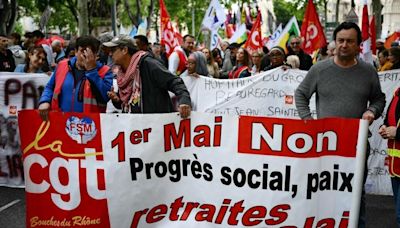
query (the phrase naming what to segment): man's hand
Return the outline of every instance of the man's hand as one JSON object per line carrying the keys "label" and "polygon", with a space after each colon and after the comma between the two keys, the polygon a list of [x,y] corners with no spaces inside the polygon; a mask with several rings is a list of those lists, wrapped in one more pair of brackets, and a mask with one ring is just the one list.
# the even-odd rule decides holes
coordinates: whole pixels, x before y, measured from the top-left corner
{"label": "man's hand", "polygon": [[187,75],[197,78],[201,77],[198,75],[200,74],[198,74],[195,72],[191,74],[189,74]]}
{"label": "man's hand", "polygon": [[369,110],[368,110],[364,112],[362,116],[362,119],[370,121],[369,122],[369,124],[373,124],[371,123],[375,120],[375,116],[373,112]]}
{"label": "man's hand", "polygon": [[95,69],[97,65],[96,62],[96,56],[90,48],[85,48],[87,49],[83,50],[83,62],[85,70],[90,70]]}
{"label": "man's hand", "polygon": [[43,121],[48,121],[49,117],[48,119],[48,115],[50,108],[50,103],[46,102],[40,104],[38,110],[41,117]]}
{"label": "man's hand", "polygon": [[179,110],[180,116],[184,119],[190,116],[191,108],[190,106],[185,104],[181,104],[180,106],[179,104]]}
{"label": "man's hand", "polygon": [[382,125],[378,131],[378,133],[383,137],[381,138],[388,139],[395,139],[397,130],[397,128],[393,126],[390,126],[388,127],[384,125]]}
{"label": "man's hand", "polygon": [[110,90],[110,91],[107,92],[108,97],[112,100],[110,101],[116,102],[120,102],[120,98],[118,96],[116,92],[114,92],[114,88],[112,86]]}

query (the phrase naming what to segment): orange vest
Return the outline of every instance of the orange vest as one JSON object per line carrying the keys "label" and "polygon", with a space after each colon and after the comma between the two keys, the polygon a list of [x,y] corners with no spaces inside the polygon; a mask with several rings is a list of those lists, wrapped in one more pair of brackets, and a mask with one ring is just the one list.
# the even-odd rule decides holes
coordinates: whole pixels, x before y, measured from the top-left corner
{"label": "orange vest", "polygon": [[389,174],[394,177],[400,177],[400,142],[393,139],[388,139],[388,150],[387,148],[388,155],[385,160],[385,162],[388,167]]}
{"label": "orange vest", "polygon": [[187,58],[184,52],[180,50],[175,50],[178,55],[179,59],[179,63],[176,74],[179,76],[179,75],[183,73],[186,69]]}
{"label": "orange vest", "polygon": [[238,68],[238,69],[230,71],[228,75],[229,79],[235,79],[239,78],[240,74],[249,68],[246,66],[242,66]]}
{"label": "orange vest", "polygon": [[[67,75],[69,70],[68,61],[70,60],[66,59],[58,63],[57,70],[55,73],[55,86],[52,99],[51,106],[52,110],[61,111],[58,98]],[[106,109],[106,104],[102,104],[98,103],[95,97],[92,93],[90,83],[87,79],[84,83],[83,104],[83,112],[85,113],[89,112],[100,113],[105,113]],[[103,78],[110,69],[108,66],[104,65],[98,71],[99,77]]]}

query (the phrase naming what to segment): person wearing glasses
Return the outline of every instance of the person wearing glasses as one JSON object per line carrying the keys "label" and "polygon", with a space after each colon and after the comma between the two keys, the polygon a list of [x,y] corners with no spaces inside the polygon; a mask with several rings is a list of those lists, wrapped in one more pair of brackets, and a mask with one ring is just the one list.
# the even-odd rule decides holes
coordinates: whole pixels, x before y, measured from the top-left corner
{"label": "person wearing glasses", "polygon": [[290,39],[288,48],[288,52],[287,55],[296,55],[299,57],[300,61],[300,65],[299,69],[302,70],[306,70],[308,71],[311,67],[313,65],[311,56],[310,56],[303,51],[301,47],[302,43],[301,41],[301,37],[297,36],[292,36]]}
{"label": "person wearing glasses", "polygon": [[270,64],[262,70],[266,71],[271,70],[278,67],[283,66],[285,63],[286,57],[284,49],[279,46],[272,47],[268,54],[269,60],[270,60]]}

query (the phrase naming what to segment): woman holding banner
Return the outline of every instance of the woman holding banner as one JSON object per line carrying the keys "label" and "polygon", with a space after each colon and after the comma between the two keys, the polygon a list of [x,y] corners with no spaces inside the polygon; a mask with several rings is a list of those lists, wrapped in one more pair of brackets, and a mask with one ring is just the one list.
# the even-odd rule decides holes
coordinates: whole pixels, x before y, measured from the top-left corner
{"label": "woman holding banner", "polygon": [[378,132],[383,138],[388,140],[388,144],[387,155],[385,162],[388,167],[389,173],[391,177],[392,188],[395,202],[396,206],[396,219],[399,228],[400,226],[400,130],[399,126],[400,122],[400,87],[395,92],[392,100],[387,110],[387,114],[385,118],[384,123],[380,128]]}

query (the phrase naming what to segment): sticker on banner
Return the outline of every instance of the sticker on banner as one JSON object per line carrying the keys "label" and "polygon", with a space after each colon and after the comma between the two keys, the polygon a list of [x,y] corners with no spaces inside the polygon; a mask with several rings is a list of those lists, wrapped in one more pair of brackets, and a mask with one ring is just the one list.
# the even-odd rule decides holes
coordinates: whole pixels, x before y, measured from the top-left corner
{"label": "sticker on banner", "polygon": [[70,138],[74,139],[79,144],[86,144],[86,143],[94,138],[97,132],[97,130],[95,124],[93,120],[87,117],[84,117],[81,119],[75,116],[72,116],[67,120],[66,125],[66,131]]}
{"label": "sticker on banner", "polygon": [[13,115],[13,116],[17,115],[17,106],[15,105],[10,105],[9,108],[9,115]]}

